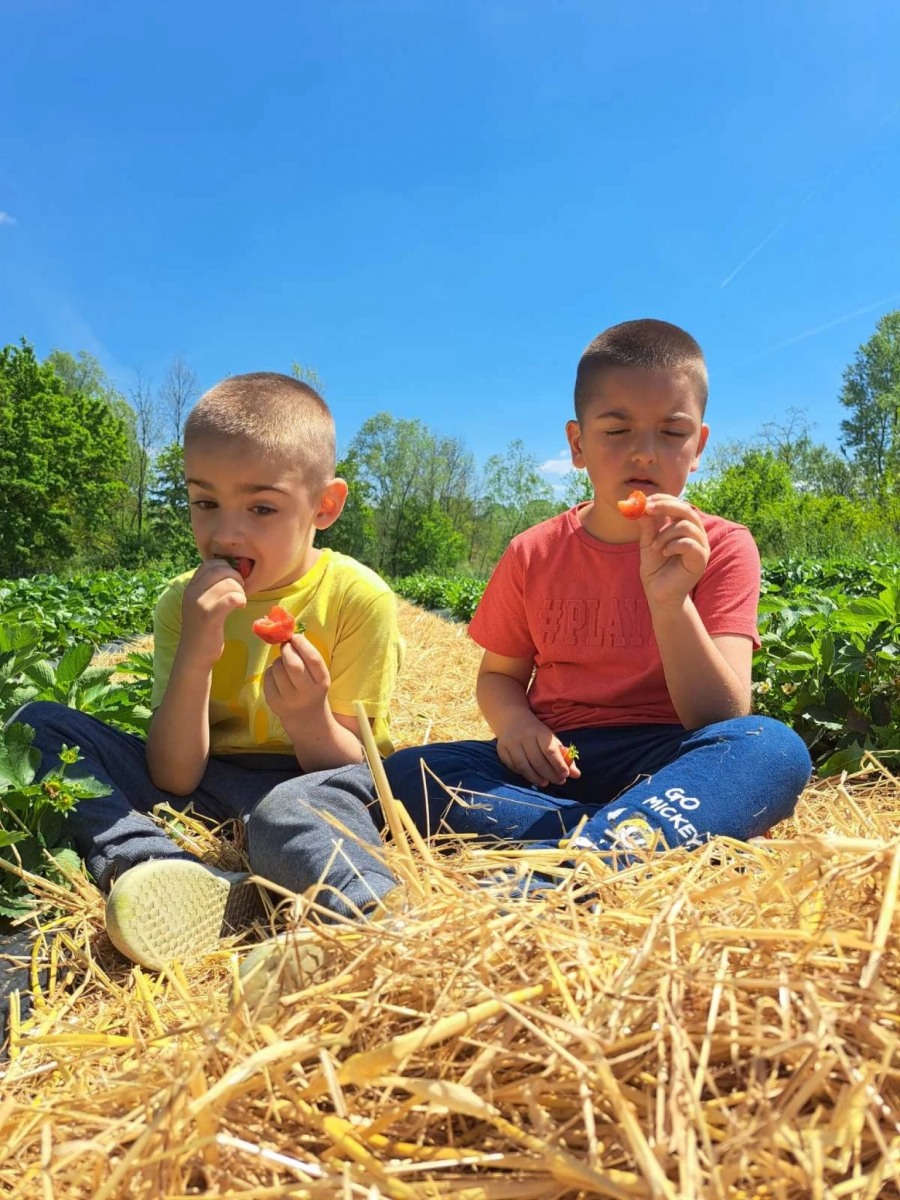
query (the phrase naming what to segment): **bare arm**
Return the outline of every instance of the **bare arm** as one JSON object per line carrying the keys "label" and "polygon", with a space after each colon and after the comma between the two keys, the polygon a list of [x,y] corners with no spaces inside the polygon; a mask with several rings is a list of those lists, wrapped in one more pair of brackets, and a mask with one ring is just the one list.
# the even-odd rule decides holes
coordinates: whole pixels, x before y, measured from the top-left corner
{"label": "bare arm", "polygon": [[481,710],[498,741],[498,754],[505,766],[537,786],[563,782],[570,776],[577,778],[580,774],[578,767],[564,758],[562,745],[550,729],[534,715],[529,705],[526,691],[533,669],[533,659],[511,658],[485,651],[480,665],[476,688],[476,697]]}
{"label": "bare arm", "polygon": [[682,500],[657,493],[648,501],[645,515],[641,519],[641,575],[670,697],[677,714],[686,728],[691,729],[750,713],[752,640],[744,635],[710,636],[689,594],[706,570],[711,550],[701,517]]}
{"label": "bare arm", "polygon": [[293,746],[299,764],[306,773],[362,762],[365,758],[356,717],[337,716],[328,706],[330,674],[323,658],[313,644],[302,634],[295,634],[290,641],[282,645],[280,655],[265,672],[263,690],[267,704],[279,718]]}
{"label": "bare arm", "polygon": [[735,635],[713,638],[706,630],[692,600],[688,596],[680,606],[651,609],[652,619],[670,697],[679,719],[687,729],[696,729],[708,724],[749,714],[751,706],[751,674],[753,645],[749,637]]}
{"label": "bare arm", "polygon": [[325,705],[321,712],[311,713],[295,726],[283,722],[285,730],[292,743],[299,764],[306,773],[363,762],[365,757],[362,745],[359,724],[356,718],[335,714]]}
{"label": "bare arm", "polygon": [[193,662],[181,645],[175,658],[165,695],[154,715],[148,732],[146,749],[148,770],[153,783],[163,790],[179,795],[188,795],[196,789],[206,769],[209,753],[209,700],[213,665]]}
{"label": "bare arm", "polygon": [[224,624],[229,613],[247,605],[240,574],[224,560],[209,560],[199,567],[183,594],[181,635],[164,696],[154,716],[148,733],[146,753],[149,776],[157,787],[177,795],[188,795],[196,789],[206,769],[209,753],[209,701],[213,668],[224,650]]}

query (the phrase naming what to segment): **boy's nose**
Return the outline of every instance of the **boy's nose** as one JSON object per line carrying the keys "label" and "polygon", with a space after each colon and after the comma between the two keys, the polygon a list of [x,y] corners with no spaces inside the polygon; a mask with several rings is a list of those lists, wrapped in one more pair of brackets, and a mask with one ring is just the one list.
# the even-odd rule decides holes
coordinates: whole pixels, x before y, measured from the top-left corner
{"label": "boy's nose", "polygon": [[222,523],[217,526],[213,532],[211,540],[212,547],[215,552],[227,553],[241,546],[244,541],[243,532],[239,525],[232,523]]}

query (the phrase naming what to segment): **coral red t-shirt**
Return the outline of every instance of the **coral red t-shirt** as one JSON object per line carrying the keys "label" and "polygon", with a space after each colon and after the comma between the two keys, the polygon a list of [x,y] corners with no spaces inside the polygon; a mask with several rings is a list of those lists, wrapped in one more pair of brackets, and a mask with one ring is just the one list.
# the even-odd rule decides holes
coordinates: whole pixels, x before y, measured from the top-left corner
{"label": "coral red t-shirt", "polygon": [[[516,536],[496,567],[469,626],[469,635],[483,648],[506,657],[534,658],[536,672],[527,695],[534,714],[554,731],[601,726],[680,722],[670,699],[640,575],[638,543],[614,544],[596,539],[583,528],[577,515],[581,504]],[[757,610],[760,586],[760,557],[747,527],[699,512],[709,539],[710,555],[706,570],[690,595],[710,636],[745,635],[758,647]]]}

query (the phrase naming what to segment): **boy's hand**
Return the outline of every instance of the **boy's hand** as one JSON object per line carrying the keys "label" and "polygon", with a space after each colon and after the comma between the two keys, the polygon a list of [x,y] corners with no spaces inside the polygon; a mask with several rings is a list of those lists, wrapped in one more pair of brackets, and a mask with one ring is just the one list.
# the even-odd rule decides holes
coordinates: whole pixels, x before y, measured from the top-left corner
{"label": "boy's hand", "polygon": [[298,633],[282,646],[280,655],[265,672],[263,680],[263,692],[268,706],[278,716],[286,730],[296,718],[310,715],[317,710],[325,711],[331,679],[328,669],[320,653],[304,635]]}
{"label": "boy's hand", "polygon": [[648,603],[661,605],[680,604],[701,578],[706,568],[710,552],[708,538],[700,516],[684,501],[670,495],[659,494],[649,496],[645,513],[640,519],[640,573]]}
{"label": "boy's hand", "polygon": [[179,644],[191,657],[211,667],[221,657],[224,647],[224,626],[229,613],[246,606],[247,600],[240,574],[224,559],[212,559],[204,562],[197,570],[185,590],[182,605],[182,636]]}
{"label": "boy's hand", "polygon": [[497,742],[498,755],[505,766],[538,787],[546,786],[551,783],[562,784],[570,777],[579,778],[581,773],[575,761],[568,763],[564,753],[565,748],[553,732],[542,722],[532,715],[528,715],[498,735]]}

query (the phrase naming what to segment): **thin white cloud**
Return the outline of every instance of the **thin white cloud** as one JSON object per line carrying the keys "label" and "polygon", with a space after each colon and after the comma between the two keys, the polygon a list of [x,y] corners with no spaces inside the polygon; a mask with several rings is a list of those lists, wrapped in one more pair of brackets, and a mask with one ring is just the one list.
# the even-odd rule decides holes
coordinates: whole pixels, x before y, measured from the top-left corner
{"label": "thin white cloud", "polygon": [[4,211],[0,211],[0,225],[13,225],[17,224],[17,220],[10,214]]}
{"label": "thin white cloud", "polygon": [[561,477],[565,476],[572,468],[571,455],[569,450],[561,450],[556,458],[552,458],[547,460],[540,465],[539,469],[542,473]]}
{"label": "thin white cloud", "polygon": [[742,361],[737,366],[741,367],[802,341],[820,334],[879,308],[900,300],[900,291],[867,305],[844,314],[826,323],[793,336],[757,353]]}

